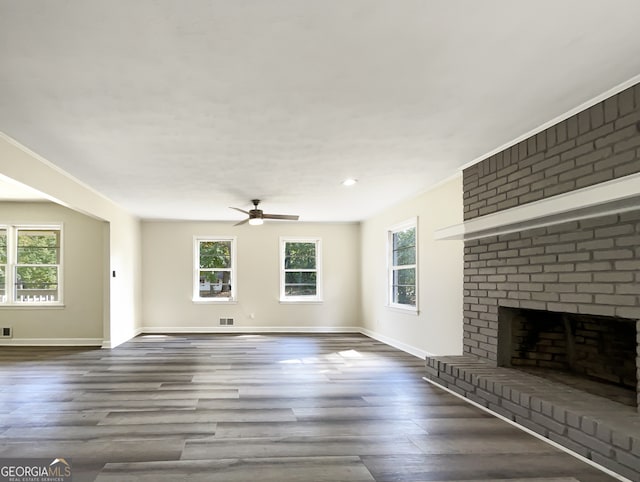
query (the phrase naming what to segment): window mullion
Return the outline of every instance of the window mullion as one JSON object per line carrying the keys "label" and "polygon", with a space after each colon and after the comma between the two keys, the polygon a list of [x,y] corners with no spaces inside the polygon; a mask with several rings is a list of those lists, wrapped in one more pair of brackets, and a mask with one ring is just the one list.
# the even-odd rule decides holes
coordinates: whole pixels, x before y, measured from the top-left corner
{"label": "window mullion", "polygon": [[17,252],[16,245],[17,247],[17,229],[13,226],[9,226],[7,229],[7,256],[8,266],[6,276],[6,286],[7,302],[11,304],[16,303],[15,282],[16,278]]}

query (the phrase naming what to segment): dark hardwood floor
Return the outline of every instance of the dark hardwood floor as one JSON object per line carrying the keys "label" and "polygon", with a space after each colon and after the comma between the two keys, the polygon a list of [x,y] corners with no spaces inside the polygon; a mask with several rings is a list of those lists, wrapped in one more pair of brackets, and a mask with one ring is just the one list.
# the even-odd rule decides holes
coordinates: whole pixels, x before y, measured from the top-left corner
{"label": "dark hardwood floor", "polygon": [[602,472],[482,411],[424,381],[424,361],[361,335],[267,335],[194,335],[140,336],[111,351],[94,349],[1,347],[0,355],[0,457],[64,457],[72,459],[74,481],[274,481],[439,481],[602,482],[615,480]]}

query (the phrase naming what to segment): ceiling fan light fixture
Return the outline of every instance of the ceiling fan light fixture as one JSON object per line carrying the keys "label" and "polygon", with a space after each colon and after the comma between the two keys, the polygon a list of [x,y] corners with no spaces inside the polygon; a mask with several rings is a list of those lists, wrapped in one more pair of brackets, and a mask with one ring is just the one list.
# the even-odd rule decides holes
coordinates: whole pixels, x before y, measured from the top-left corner
{"label": "ceiling fan light fixture", "polygon": [[357,179],[352,178],[348,178],[344,180],[343,180],[341,184],[344,186],[348,186],[347,187],[355,185],[358,181]]}
{"label": "ceiling fan light fixture", "polygon": [[255,208],[248,211],[235,207],[229,207],[248,216],[248,217],[233,226],[238,226],[247,223],[251,225],[263,225],[264,219],[271,220],[285,220],[296,221],[299,219],[299,215],[277,214],[273,214],[265,213],[260,209],[258,207],[260,200],[255,199],[251,201]]}

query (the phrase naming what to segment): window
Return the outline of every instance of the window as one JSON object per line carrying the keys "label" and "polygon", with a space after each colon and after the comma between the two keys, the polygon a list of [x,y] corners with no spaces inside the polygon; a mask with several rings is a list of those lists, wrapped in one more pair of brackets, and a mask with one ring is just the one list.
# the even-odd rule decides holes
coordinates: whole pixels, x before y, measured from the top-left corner
{"label": "window", "polygon": [[412,310],[417,310],[417,219],[415,218],[390,229],[388,233],[389,237],[388,245],[389,249],[389,306]]}
{"label": "window", "polygon": [[7,226],[0,228],[0,302],[7,305],[62,304],[61,276],[61,226]]}
{"label": "window", "polygon": [[321,268],[321,240],[316,238],[281,238],[281,265],[280,288],[280,300],[285,302],[308,301],[322,301]]}
{"label": "window", "polygon": [[6,287],[7,281],[7,255],[8,251],[7,246],[7,228],[0,228],[0,303],[7,303],[7,291]]}
{"label": "window", "polygon": [[226,302],[233,301],[236,297],[235,262],[236,241],[234,237],[196,237],[194,249],[195,254],[193,301]]}

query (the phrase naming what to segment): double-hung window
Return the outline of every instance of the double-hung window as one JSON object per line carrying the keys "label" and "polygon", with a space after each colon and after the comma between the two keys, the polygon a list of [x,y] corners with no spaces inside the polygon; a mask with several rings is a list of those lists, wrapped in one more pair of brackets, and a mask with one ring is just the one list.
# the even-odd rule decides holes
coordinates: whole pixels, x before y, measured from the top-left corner
{"label": "double-hung window", "polygon": [[236,300],[236,237],[215,236],[217,237],[196,237],[194,241],[194,261],[193,300],[203,302],[228,302]]}
{"label": "double-hung window", "polygon": [[37,305],[62,304],[62,230],[60,225],[48,226],[11,225],[9,226],[0,226],[0,304],[11,305]]}
{"label": "double-hung window", "polygon": [[7,228],[0,226],[0,303],[7,303],[7,270],[8,256],[7,233]]}
{"label": "double-hung window", "polygon": [[322,302],[321,251],[321,240],[317,238],[281,238],[280,245],[280,300],[284,302]]}
{"label": "double-hung window", "polygon": [[418,256],[417,249],[417,217],[388,229],[388,236],[389,274],[388,272],[389,305],[393,307],[416,311],[418,306],[418,285],[417,260]]}

